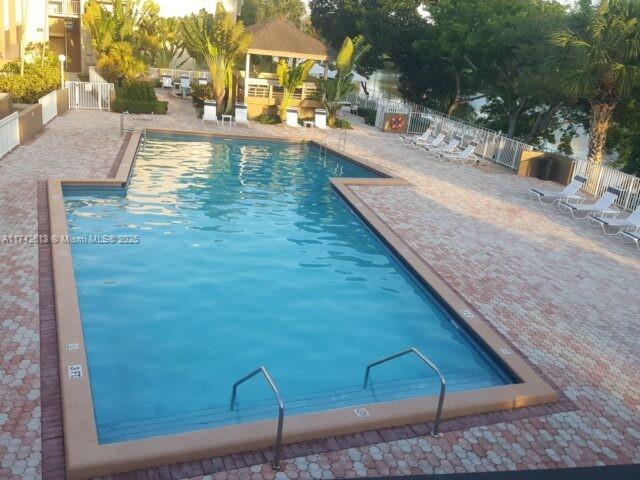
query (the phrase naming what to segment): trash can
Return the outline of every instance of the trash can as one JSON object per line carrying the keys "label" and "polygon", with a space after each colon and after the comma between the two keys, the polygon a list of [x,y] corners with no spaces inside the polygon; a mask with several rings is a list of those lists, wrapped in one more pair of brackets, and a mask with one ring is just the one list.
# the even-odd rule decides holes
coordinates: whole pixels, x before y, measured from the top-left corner
{"label": "trash can", "polygon": [[203,118],[202,116],[203,121],[213,121],[218,122],[217,115],[217,108],[215,100],[205,100],[204,105]]}
{"label": "trash can", "polygon": [[327,128],[326,117],[327,119],[327,111],[324,109],[319,108],[315,110],[314,120],[316,128],[323,130]]}
{"label": "trash can", "polygon": [[235,106],[235,117],[236,123],[248,123],[248,114],[247,105],[243,103],[236,103]]}

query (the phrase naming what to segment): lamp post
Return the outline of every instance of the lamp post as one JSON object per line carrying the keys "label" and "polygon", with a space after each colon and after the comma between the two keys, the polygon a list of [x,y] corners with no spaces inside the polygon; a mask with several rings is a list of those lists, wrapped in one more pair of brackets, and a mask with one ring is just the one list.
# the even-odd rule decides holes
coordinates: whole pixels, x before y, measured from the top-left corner
{"label": "lamp post", "polygon": [[61,84],[60,88],[64,88],[64,65],[66,60],[66,56],[63,54],[59,54],[58,58],[60,65]]}

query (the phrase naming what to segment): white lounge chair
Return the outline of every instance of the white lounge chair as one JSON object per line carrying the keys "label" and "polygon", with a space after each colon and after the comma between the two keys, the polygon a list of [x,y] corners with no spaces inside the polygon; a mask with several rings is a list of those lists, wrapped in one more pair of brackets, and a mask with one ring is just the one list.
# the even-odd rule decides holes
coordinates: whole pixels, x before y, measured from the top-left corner
{"label": "white lounge chair", "polygon": [[455,161],[459,161],[463,164],[471,163],[470,164],[477,162],[478,158],[475,154],[475,150],[478,145],[472,143],[467,146],[464,150],[451,153],[444,154],[442,158],[452,164]]}
{"label": "white lounge chair", "polygon": [[[615,235],[625,230],[640,230],[640,205],[639,205],[627,218],[621,218],[602,216],[594,216],[590,217],[590,220],[598,224],[602,227],[604,234]],[[615,231],[610,233],[606,228],[615,229]]]}
{"label": "white lounge chair", "polygon": [[446,133],[439,133],[436,137],[425,139],[427,140],[417,139],[416,142],[416,146],[427,148],[434,148],[439,146],[445,141],[446,137]]}
{"label": "white lounge chair", "polygon": [[443,146],[434,146],[428,147],[428,153],[427,157],[444,157],[445,155],[454,153],[457,149],[460,142],[460,138],[453,138],[447,145]]}
{"label": "white lounge chair", "polygon": [[[618,210],[612,208],[612,206],[620,194],[620,190],[612,187],[609,187],[601,197],[595,202],[591,204],[576,204],[570,203],[568,199],[559,201],[558,205],[559,209],[570,212],[573,218],[586,218],[592,215],[615,217],[620,213]],[[579,214],[583,216],[575,216]]]}
{"label": "white lounge chair", "polygon": [[400,139],[404,146],[411,148],[415,147],[418,141],[428,142],[433,132],[433,128],[428,128],[423,134],[419,135],[400,135]]}
{"label": "white lounge chair", "polygon": [[[565,200],[569,201],[573,199],[575,204],[583,201],[583,197],[577,193],[583,186],[587,179],[577,174],[570,183],[563,189],[559,191],[555,190],[534,189],[530,189],[530,195],[538,200],[542,204],[552,205],[560,201]],[[552,201],[549,203],[544,202],[550,200]]]}
{"label": "white lounge chair", "polygon": [[640,250],[640,230],[635,230],[637,231],[621,231],[620,234],[622,239],[627,242],[631,242],[635,243],[636,247]]}

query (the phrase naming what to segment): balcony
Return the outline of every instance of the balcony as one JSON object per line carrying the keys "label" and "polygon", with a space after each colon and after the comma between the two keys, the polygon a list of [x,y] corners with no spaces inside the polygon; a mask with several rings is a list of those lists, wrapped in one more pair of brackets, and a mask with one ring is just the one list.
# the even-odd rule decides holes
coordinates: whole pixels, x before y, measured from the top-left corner
{"label": "balcony", "polygon": [[78,18],[80,15],[80,0],[48,0],[48,12],[49,16],[57,17],[74,18]]}

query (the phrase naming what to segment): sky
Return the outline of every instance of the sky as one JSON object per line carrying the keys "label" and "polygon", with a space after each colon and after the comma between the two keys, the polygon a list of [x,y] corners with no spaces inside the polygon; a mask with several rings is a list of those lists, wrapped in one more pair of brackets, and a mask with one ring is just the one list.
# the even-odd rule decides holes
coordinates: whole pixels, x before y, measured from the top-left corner
{"label": "sky", "polygon": [[[160,6],[160,11],[162,16],[181,16],[196,12],[202,8],[205,8],[209,11],[214,11],[217,0],[155,0]],[[562,3],[567,4],[571,4],[575,3],[575,0],[558,0]],[[305,4],[308,4],[308,0],[304,0]]]}
{"label": "sky", "polygon": [[191,13],[196,12],[202,8],[205,8],[209,11],[215,11],[216,0],[154,0],[160,5],[160,14],[163,16],[182,16]]}

